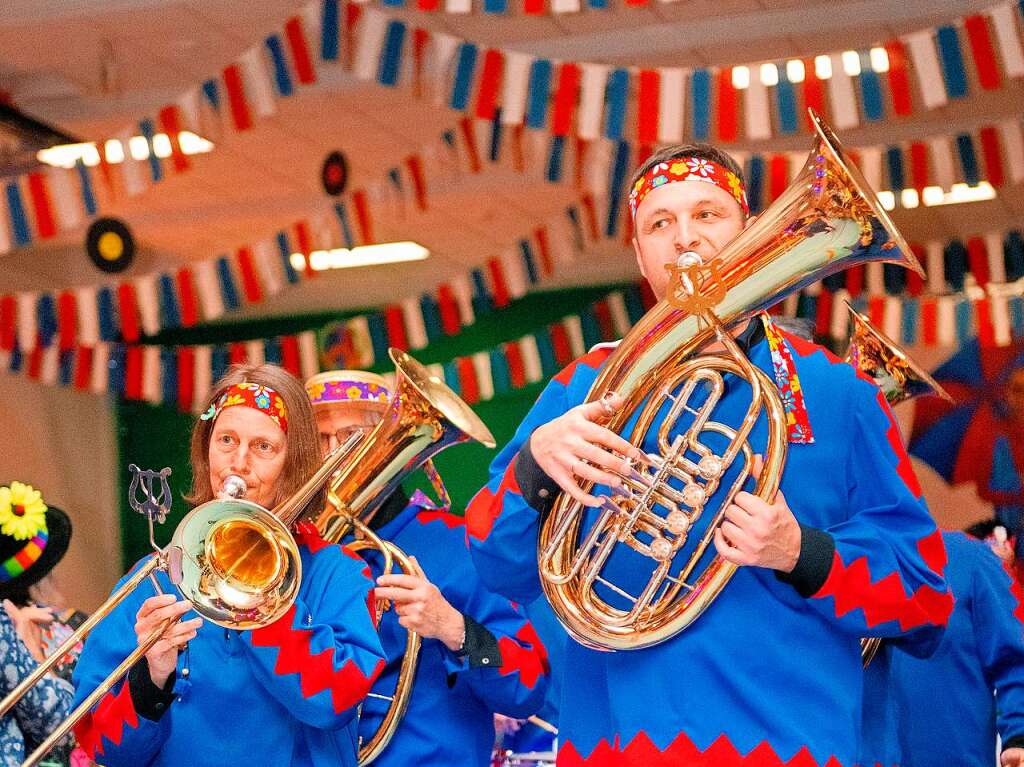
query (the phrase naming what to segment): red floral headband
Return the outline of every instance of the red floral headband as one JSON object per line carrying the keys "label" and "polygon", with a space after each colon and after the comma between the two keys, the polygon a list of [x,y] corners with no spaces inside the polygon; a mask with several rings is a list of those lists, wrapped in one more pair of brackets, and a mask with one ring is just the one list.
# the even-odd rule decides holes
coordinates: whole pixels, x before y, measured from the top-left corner
{"label": "red floral headband", "polygon": [[280,395],[273,389],[267,386],[246,382],[229,386],[209,409],[199,417],[203,420],[214,420],[226,408],[238,405],[243,405],[264,413],[274,420],[283,431],[287,434],[287,413],[284,401]]}
{"label": "red floral headband", "polygon": [[644,198],[654,189],[669,183],[685,181],[697,181],[713,184],[730,194],[740,206],[745,216],[749,214],[749,208],[743,183],[736,174],[719,164],[706,159],[694,157],[683,157],[656,164],[637,180],[629,194],[629,205],[631,216],[635,220],[636,212]]}

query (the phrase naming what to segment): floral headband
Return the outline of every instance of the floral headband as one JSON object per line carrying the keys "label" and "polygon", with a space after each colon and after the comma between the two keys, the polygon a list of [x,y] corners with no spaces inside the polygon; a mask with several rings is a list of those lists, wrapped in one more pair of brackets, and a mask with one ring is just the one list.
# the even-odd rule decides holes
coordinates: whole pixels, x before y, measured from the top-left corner
{"label": "floral headband", "polygon": [[745,216],[749,214],[749,206],[743,184],[737,175],[723,166],[710,160],[694,157],[682,157],[655,165],[636,181],[629,194],[629,205],[631,218],[635,219],[636,212],[644,198],[654,189],[669,183],[685,181],[697,181],[713,184],[730,194],[740,206]]}
{"label": "floral headband", "polygon": [[310,378],[305,384],[306,392],[313,406],[328,405],[339,403],[359,402],[386,406],[390,399],[390,393],[383,377],[361,371],[329,371]]}
{"label": "floral headband", "polygon": [[0,532],[16,540],[25,540],[25,545],[6,560],[0,563],[0,584],[18,577],[38,560],[47,544],[49,535],[47,526],[46,513],[48,508],[41,498],[41,494],[31,486],[14,480],[9,486],[0,487]]}
{"label": "floral headband", "polygon": [[267,415],[286,433],[288,424],[286,407],[283,399],[275,390],[267,386],[254,383],[245,382],[229,386],[209,409],[200,416],[200,420],[215,420],[223,410],[229,407],[240,405],[246,406],[259,411]]}

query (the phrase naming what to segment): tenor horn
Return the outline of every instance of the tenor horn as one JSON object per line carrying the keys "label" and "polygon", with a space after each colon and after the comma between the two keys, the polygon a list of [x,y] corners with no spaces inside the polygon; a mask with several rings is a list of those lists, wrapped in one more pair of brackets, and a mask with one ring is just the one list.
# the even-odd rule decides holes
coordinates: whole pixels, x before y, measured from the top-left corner
{"label": "tenor horn", "polygon": [[[874,380],[891,406],[919,396],[939,396],[952,404],[953,399],[937,382],[896,343],[875,326],[869,319],[846,302],[853,324],[853,330],[844,360]],[[861,638],[862,665],[867,668],[880,648],[883,639],[878,637]]]}
{"label": "tenor horn", "polygon": [[[829,127],[810,110],[816,140],[802,170],[784,193],[708,264],[692,253],[682,254],[666,296],[643,317],[608,358],[586,398],[591,403],[614,391],[625,398],[625,406],[605,424],[638,447],[655,428],[660,453],[621,472],[622,494],[602,496],[602,506],[591,514],[568,494],[562,494],[540,527],[538,558],[541,583],[552,608],[570,634],[584,645],[607,650],[640,649],[667,640],[694,622],[726,585],[737,567],[716,554],[702,571],[697,570],[730,501],[750,476],[755,452],[746,439],[763,409],[767,415],[769,437],[754,493],[767,500],[776,495],[785,461],[787,435],[784,410],[772,380],[746,360],[728,330],[804,287],[840,270],[877,260],[922,271],[911,251]],[[735,427],[713,421],[714,405],[724,388],[726,373],[743,377],[752,389],[751,403],[743,422]],[[603,567],[614,550],[623,545],[640,555],[641,586],[632,593],[613,581]],[[716,338],[728,353],[699,356],[699,349]],[[688,429],[674,439],[669,436],[677,417],[693,417]],[[702,405],[690,403],[698,386],[712,390]],[[714,451],[706,438],[729,440],[725,450]],[[723,484],[731,466],[737,465],[736,480]],[[662,407],[669,411],[659,426],[654,423]],[[705,507],[721,494],[716,510]],[[589,492],[593,483],[581,482],[581,490]]]}

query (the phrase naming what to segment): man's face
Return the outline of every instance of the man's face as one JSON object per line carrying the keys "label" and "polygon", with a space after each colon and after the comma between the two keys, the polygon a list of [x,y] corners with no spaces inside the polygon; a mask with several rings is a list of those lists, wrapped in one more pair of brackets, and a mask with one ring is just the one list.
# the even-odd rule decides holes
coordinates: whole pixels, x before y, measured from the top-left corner
{"label": "man's face", "polygon": [[381,410],[356,404],[339,404],[318,406],[314,409],[322,456],[344,443],[355,431],[369,431],[381,420]]}
{"label": "man's face", "polygon": [[716,255],[745,228],[747,222],[740,206],[731,194],[713,184],[697,181],[682,181],[662,185],[648,193],[637,210],[633,242],[639,269],[659,300],[664,298],[668,287],[667,265],[675,264],[680,253],[692,251],[700,255],[706,263]]}

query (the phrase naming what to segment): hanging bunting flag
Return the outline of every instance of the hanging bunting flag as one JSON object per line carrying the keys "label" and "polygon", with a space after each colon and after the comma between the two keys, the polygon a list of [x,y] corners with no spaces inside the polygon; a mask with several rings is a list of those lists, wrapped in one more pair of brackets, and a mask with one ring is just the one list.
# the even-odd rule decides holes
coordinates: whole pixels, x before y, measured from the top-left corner
{"label": "hanging bunting flag", "polygon": [[[786,135],[796,133],[798,129],[797,107],[796,103],[795,90],[789,76],[785,63],[776,64],[778,75],[778,81],[775,87],[780,132]],[[751,85],[755,79],[761,81],[759,77],[751,77]]]}
{"label": "hanging bunting flag", "polygon": [[947,95],[951,98],[964,98],[967,94],[967,80],[957,32],[953,26],[941,26],[936,31],[936,40],[939,48],[943,79],[945,83]]}
{"label": "hanging bunting flag", "polygon": [[449,101],[449,106],[458,111],[465,111],[468,105],[478,53],[477,45],[463,41],[459,46],[457,56],[456,66],[451,95]]}
{"label": "hanging bunting flag", "polygon": [[496,116],[497,98],[501,84],[504,59],[501,51],[490,48],[485,52],[477,97],[475,111],[477,117],[484,120],[494,120]]}
{"label": "hanging bunting flag", "polygon": [[912,111],[912,104],[906,62],[906,53],[903,43],[896,38],[885,43],[884,48],[886,52],[888,61],[888,68],[887,77],[894,114],[901,116],[909,116]]}
{"label": "hanging bunting flag", "polygon": [[252,127],[252,118],[247,101],[239,68],[236,64],[231,64],[222,71],[223,82],[228,95],[229,106],[234,126],[239,131],[245,131]]}
{"label": "hanging bunting flag", "polygon": [[285,23],[285,33],[292,56],[292,63],[298,81],[303,84],[311,84],[316,82],[316,74],[311,59],[302,25],[302,19],[298,16],[294,16]]}
{"label": "hanging bunting flag", "polygon": [[711,95],[711,72],[707,69],[698,69],[692,73],[690,86],[691,94],[692,134],[697,140],[704,141],[710,137]]}
{"label": "hanging bunting flag", "polygon": [[536,59],[532,64],[529,71],[529,77],[527,107],[525,118],[526,127],[538,129],[544,127],[549,99],[551,77],[552,73],[552,61],[545,59]]}
{"label": "hanging bunting flag", "polygon": [[618,140],[622,138],[625,122],[626,109],[629,87],[629,71],[621,68],[613,70],[608,74],[605,97],[605,117],[604,136],[609,139]]}
{"label": "hanging bunting flag", "polygon": [[873,67],[868,51],[859,51],[860,69],[859,79],[861,88],[861,96],[865,118],[869,121],[879,121],[885,117],[882,102],[881,80]]}

